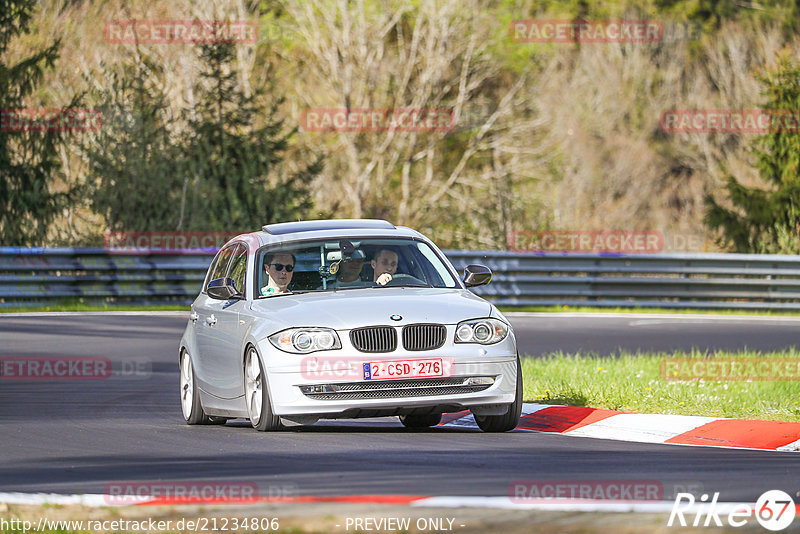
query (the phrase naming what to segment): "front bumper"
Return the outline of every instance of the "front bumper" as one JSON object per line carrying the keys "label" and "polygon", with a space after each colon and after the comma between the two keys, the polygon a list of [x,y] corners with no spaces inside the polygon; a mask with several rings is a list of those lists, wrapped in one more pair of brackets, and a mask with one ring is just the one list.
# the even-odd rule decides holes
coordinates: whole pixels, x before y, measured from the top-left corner
{"label": "front bumper", "polygon": [[[454,361],[449,377],[374,381],[359,379],[343,380],[341,376],[311,378],[307,372],[276,369],[270,369],[268,373],[268,386],[273,412],[277,415],[315,415],[325,418],[348,417],[359,417],[400,414],[427,409],[452,412],[479,406],[495,405],[508,405],[515,401],[517,364],[515,356],[479,361]],[[375,361],[360,354],[360,360]],[[407,357],[398,359],[412,359],[413,355]]]}
{"label": "front bumper", "polygon": [[[514,402],[516,396],[517,360],[516,341],[512,331],[503,341],[492,345],[454,344],[455,325],[447,325],[446,342],[441,348],[421,351],[409,351],[399,347],[392,352],[371,354],[358,351],[352,344],[347,331],[339,331],[342,349],[317,352],[307,355],[289,354],[276,348],[266,339],[257,344],[267,373],[268,388],[273,413],[282,416],[317,416],[321,418],[354,418],[415,413],[452,412],[471,408],[507,406]],[[367,362],[390,362],[438,358],[447,366],[443,378],[407,378],[395,380],[364,380],[363,364]]]}

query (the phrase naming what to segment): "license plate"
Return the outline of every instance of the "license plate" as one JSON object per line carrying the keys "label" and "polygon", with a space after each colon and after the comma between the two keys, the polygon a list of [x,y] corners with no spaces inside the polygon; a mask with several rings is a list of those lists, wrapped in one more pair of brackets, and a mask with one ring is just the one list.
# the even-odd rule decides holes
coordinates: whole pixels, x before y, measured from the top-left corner
{"label": "license plate", "polygon": [[404,360],[380,362],[367,362],[363,364],[363,376],[364,380],[384,380],[414,378],[437,377],[445,376],[445,369],[441,358],[434,359],[414,360]]}

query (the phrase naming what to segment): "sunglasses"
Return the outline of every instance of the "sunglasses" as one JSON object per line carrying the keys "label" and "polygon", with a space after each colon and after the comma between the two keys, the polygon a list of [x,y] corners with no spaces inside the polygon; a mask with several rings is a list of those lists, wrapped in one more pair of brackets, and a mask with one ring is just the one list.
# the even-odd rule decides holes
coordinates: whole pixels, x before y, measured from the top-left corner
{"label": "sunglasses", "polygon": [[275,270],[278,272],[282,271],[285,268],[287,272],[292,272],[294,268],[294,265],[289,264],[273,263],[271,264],[266,264],[274,266]]}

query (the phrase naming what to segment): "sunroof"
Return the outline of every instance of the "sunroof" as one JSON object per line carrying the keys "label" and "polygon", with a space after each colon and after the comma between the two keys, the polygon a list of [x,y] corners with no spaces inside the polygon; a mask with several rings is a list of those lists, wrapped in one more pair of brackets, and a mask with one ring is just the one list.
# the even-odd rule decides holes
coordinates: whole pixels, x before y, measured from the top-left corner
{"label": "sunroof", "polygon": [[273,235],[280,235],[292,233],[324,230],[347,229],[395,229],[395,226],[387,221],[375,219],[332,219],[328,220],[315,220],[272,224],[263,226],[262,230]]}

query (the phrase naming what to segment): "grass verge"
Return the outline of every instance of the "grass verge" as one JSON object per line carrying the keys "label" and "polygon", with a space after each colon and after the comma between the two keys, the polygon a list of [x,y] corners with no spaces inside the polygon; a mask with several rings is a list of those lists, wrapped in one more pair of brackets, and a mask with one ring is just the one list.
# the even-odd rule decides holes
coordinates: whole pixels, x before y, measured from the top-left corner
{"label": "grass verge", "polygon": [[[593,407],[632,412],[687,415],[800,422],[800,378],[797,374],[800,351],[791,347],[783,351],[764,353],[752,351],[703,353],[698,351],[669,353],[622,353],[617,356],[601,356],[593,354],[572,354],[554,353],[544,358],[523,358],[523,369],[525,398],[527,402]],[[717,379],[666,380],[662,375],[662,360],[687,359],[685,369],[690,369],[697,360],[705,360],[706,364],[714,359],[719,366],[726,359],[766,361],[772,366],[773,359],[793,360],[794,378],[749,380]]]}
{"label": "grass verge", "polygon": [[[151,532],[157,534],[180,533],[195,533],[187,525],[187,521],[206,526],[206,532],[276,532],[292,534],[322,534],[355,532],[418,533],[444,532],[448,530],[449,518],[453,520],[451,530],[460,534],[483,534],[487,532],[501,532],[505,534],[584,534],[597,531],[597,525],[603,525],[606,530],[623,534],[649,534],[663,530],[668,514],[581,513],[557,511],[417,507],[368,503],[360,504],[336,502],[326,503],[257,503],[247,505],[190,505],[170,507],[132,506],[113,508],[90,508],[79,506],[60,506],[0,505],[0,516],[7,520],[29,521],[28,529],[0,527],[0,534],[19,534],[35,532],[39,534],[93,534],[101,532],[130,533]],[[377,517],[409,518],[409,529],[399,528],[395,524],[385,529],[375,524],[366,529],[347,527],[347,519]],[[273,531],[248,528],[233,529],[234,518],[239,518],[239,524],[249,521],[276,518],[280,528]],[[426,521],[418,525],[419,518],[439,518],[445,528],[425,527]],[[47,518],[48,522],[60,521],[67,526],[36,529],[41,518]],[[152,530],[148,524],[149,520],[169,522],[169,528]],[[108,521],[108,530],[88,528],[89,522]],[[83,528],[70,528],[68,521],[81,521]],[[110,521],[118,521],[121,528],[112,527]],[[137,529],[131,522],[140,521],[143,525]],[[716,533],[717,530],[706,528],[705,532]],[[218,529],[211,530],[215,520]]]}

